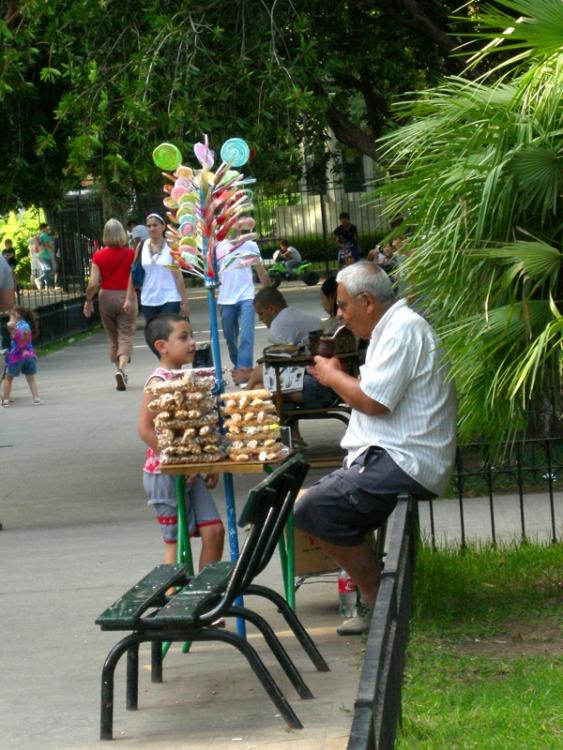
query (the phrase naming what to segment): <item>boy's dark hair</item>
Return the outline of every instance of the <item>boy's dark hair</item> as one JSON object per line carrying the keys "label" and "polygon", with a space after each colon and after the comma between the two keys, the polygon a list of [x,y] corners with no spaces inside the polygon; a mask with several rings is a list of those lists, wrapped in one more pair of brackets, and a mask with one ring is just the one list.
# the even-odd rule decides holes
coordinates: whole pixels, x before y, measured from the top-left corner
{"label": "boy's dark hair", "polygon": [[286,301],[282,294],[279,290],[272,287],[264,287],[256,293],[254,300],[254,304],[258,304],[262,307],[268,307],[271,305],[281,310],[288,306]]}
{"label": "boy's dark hair", "polygon": [[36,337],[38,334],[38,329],[36,321],[33,312],[29,309],[19,305],[12,307],[13,312],[19,315],[20,318],[26,322],[27,322],[31,330],[32,337]]}
{"label": "boy's dark hair", "polygon": [[168,312],[158,315],[152,318],[147,325],[145,331],[145,340],[151,351],[160,359],[160,355],[154,344],[158,340],[168,341],[168,339],[173,330],[173,323],[185,321],[185,318],[177,313]]}
{"label": "boy's dark hair", "polygon": [[48,227],[48,224],[46,223],[41,223],[39,227],[40,230],[42,230],[47,227]]}
{"label": "boy's dark hair", "polygon": [[345,218],[349,220],[350,219],[350,215],[349,214],[345,212],[341,212],[339,215],[339,219],[341,219]]}
{"label": "boy's dark hair", "polygon": [[280,246],[282,246],[288,248],[290,247],[290,244],[288,240],[284,239],[283,239],[281,240],[280,241]]}

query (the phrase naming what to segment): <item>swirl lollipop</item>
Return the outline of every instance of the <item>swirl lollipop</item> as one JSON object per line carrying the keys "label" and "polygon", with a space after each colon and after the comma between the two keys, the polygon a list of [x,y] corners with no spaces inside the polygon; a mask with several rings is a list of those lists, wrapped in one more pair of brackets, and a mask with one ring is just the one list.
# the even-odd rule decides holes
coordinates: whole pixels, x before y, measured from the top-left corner
{"label": "swirl lollipop", "polygon": [[182,156],[178,148],[172,144],[168,143],[163,143],[156,147],[153,152],[153,159],[157,167],[160,169],[172,172],[181,164]]}
{"label": "swirl lollipop", "polygon": [[199,143],[194,144],[194,153],[199,162],[203,166],[212,167],[214,163],[214,152],[209,149],[207,143],[197,142]]}
{"label": "swirl lollipop", "polygon": [[231,138],[224,143],[221,149],[221,157],[224,162],[229,163],[236,167],[239,167],[245,164],[248,160],[250,156],[250,151],[246,142],[240,138]]}

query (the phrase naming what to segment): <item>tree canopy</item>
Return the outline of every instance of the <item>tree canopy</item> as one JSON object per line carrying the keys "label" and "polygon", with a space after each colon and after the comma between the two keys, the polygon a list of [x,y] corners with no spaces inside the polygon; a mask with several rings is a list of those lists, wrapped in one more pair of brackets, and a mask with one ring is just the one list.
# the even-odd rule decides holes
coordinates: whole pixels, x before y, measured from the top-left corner
{"label": "tree canopy", "polygon": [[424,87],[442,74],[459,72],[463,63],[449,54],[459,41],[447,35],[458,28],[449,15],[458,4],[449,0],[335,0],[280,0],[274,4],[256,0],[234,0],[230,3],[172,0],[165,4],[150,0],[8,0],[0,27],[3,72],[0,86],[3,156],[0,172],[0,207],[56,200],[67,187],[91,174],[112,194],[149,185],[156,179],[149,155],[158,142],[170,140],[186,150],[206,132],[216,148],[228,137],[243,136],[255,153],[250,168],[263,180],[282,180],[301,176],[304,148],[314,153],[323,150],[329,126],[345,148],[376,157],[375,140],[390,126],[392,99],[399,93]]}

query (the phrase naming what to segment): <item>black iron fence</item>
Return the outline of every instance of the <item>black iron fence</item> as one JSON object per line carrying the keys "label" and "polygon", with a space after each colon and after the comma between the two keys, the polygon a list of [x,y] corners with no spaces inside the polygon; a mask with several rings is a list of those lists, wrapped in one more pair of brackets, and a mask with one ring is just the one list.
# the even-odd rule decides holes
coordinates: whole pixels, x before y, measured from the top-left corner
{"label": "black iron fence", "polygon": [[412,581],[416,557],[416,547],[418,538],[417,505],[415,501],[405,496],[400,496],[395,512],[381,584],[374,611],[366,646],[358,693],[354,706],[354,715],[347,750],[393,750],[395,742],[397,727],[401,720],[402,686],[412,609]]}
{"label": "black iron fence", "polygon": [[[528,526],[532,520],[537,531],[538,513],[542,514],[541,526],[548,528],[551,541],[555,543],[562,536],[558,530],[563,522],[563,507],[558,508],[557,495],[563,488],[563,439],[559,437],[517,440],[506,446],[499,459],[491,456],[490,447],[485,443],[476,443],[457,448],[456,464],[452,478],[450,496],[456,498],[458,506],[456,528],[452,535],[452,514],[448,512],[446,524],[450,537],[459,534],[459,542],[465,547],[467,540],[467,526],[474,514],[478,513],[482,535],[484,517],[488,520],[489,537],[494,545],[497,541],[497,517],[501,511],[499,497],[503,499],[502,515],[506,515],[506,497],[512,498],[511,531],[524,542],[529,537]],[[432,546],[436,546],[438,538],[443,534],[445,526],[441,526],[436,517],[447,500],[428,501]],[[531,495],[543,497],[541,512],[537,502],[527,508]],[[421,512],[426,504],[421,503]]]}
{"label": "black iron fence", "polygon": [[[266,261],[271,259],[281,239],[287,239],[308,259],[327,268],[336,266],[337,251],[331,240],[333,231],[339,224],[339,213],[347,212],[358,229],[361,251],[364,256],[389,229],[381,216],[381,205],[372,201],[366,206],[366,189],[350,192],[340,182],[327,183],[323,194],[311,193],[303,183],[290,188],[256,185],[253,196],[253,214],[256,224],[257,241]],[[58,283],[65,292],[83,292],[87,283],[91,258],[96,249],[102,246],[104,215],[101,198],[98,193],[82,191],[66,197],[63,205],[52,217],[52,223],[58,234],[57,258],[59,262]],[[126,207],[127,220],[131,219],[142,224],[150,212],[166,213],[162,201],[162,193],[148,194],[133,193]]]}

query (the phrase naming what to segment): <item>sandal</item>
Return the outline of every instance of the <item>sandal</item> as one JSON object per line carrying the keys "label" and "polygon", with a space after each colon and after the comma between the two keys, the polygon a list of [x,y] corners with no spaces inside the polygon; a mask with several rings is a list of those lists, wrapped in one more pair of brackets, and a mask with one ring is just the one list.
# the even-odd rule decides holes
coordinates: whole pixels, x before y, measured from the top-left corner
{"label": "sandal", "polygon": [[1,406],[6,408],[10,406],[10,405],[13,400],[8,398],[3,398],[1,404]]}
{"label": "sandal", "polygon": [[41,405],[44,403],[43,400],[38,397],[33,399],[35,400],[33,401],[34,405]]}

